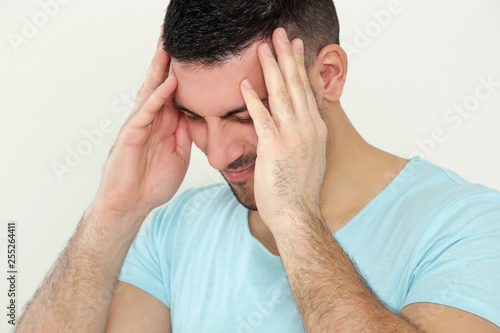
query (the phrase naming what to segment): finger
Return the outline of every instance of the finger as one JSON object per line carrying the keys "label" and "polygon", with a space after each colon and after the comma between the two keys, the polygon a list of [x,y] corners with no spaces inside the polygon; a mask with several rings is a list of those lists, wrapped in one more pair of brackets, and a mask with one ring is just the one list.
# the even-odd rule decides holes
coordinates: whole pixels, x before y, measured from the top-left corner
{"label": "finger", "polygon": [[178,122],[175,134],[177,146],[177,150],[182,156],[183,160],[187,161],[191,151],[192,143],[192,139],[189,134],[188,129],[186,118],[179,113]]}
{"label": "finger", "polygon": [[304,44],[302,40],[297,38],[292,41],[292,46],[297,64],[298,68],[299,74],[301,78],[306,98],[307,99],[308,109],[313,117],[313,120],[316,113],[319,117],[319,112],[317,112],[317,105],[315,96],[311,86],[305,65]]}
{"label": "finger", "polygon": [[286,31],[282,28],[277,28],[273,34],[273,44],[277,55],[279,67],[285,82],[288,93],[289,93],[295,115],[300,118],[304,116],[310,117],[308,109],[309,107],[304,87],[303,80],[300,74],[295,52],[288,38]]}
{"label": "finger", "polygon": [[156,49],[158,49],[161,45],[163,40],[163,36],[160,36],[158,39]]}
{"label": "finger", "polygon": [[147,72],[147,74],[136,103],[139,107],[143,104],[156,89],[159,85],[163,83],[168,75],[168,71],[170,62],[170,57],[166,51],[163,48],[161,37],[160,36],[158,45],[154,56],[150,66]]}
{"label": "finger", "polygon": [[160,36],[158,40],[157,46],[156,48],[158,49],[162,43],[163,39],[164,29],[164,23],[163,25],[162,23]]}
{"label": "finger", "polygon": [[175,75],[172,75],[158,87],[144,103],[141,108],[136,111],[131,117],[130,121],[130,125],[136,128],[144,127],[152,123],[156,117],[158,112],[164,105],[168,100],[177,87],[177,79]]}
{"label": "finger", "polygon": [[269,45],[266,43],[262,43],[258,49],[258,56],[263,72],[266,86],[268,93],[269,106],[274,120],[278,129],[289,124],[291,120],[294,117],[293,106],[282,75],[277,62],[273,55]]}
{"label": "finger", "polygon": [[248,79],[246,79],[241,82],[240,88],[241,92],[246,104],[249,113],[253,121],[256,131],[258,138],[263,141],[268,140],[275,136],[278,131],[275,122],[267,109],[263,104],[259,96],[252,86]]}

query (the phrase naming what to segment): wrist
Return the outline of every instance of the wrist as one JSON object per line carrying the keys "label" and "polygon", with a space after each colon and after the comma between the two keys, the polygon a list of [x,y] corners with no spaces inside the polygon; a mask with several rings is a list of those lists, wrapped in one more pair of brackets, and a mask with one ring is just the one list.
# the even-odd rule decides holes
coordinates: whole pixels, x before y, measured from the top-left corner
{"label": "wrist", "polygon": [[310,229],[311,227],[315,227],[325,225],[325,222],[322,216],[321,211],[319,206],[312,209],[311,206],[304,203],[300,203],[292,206],[293,208],[281,216],[274,219],[273,223],[269,223],[268,226],[273,235],[280,235],[292,233],[301,229]]}
{"label": "wrist", "polygon": [[143,222],[149,213],[150,212],[145,210],[143,211],[136,210],[125,212],[117,211],[107,208],[98,202],[93,202],[87,209],[84,214],[84,219],[101,233],[106,238],[133,239],[138,232]]}

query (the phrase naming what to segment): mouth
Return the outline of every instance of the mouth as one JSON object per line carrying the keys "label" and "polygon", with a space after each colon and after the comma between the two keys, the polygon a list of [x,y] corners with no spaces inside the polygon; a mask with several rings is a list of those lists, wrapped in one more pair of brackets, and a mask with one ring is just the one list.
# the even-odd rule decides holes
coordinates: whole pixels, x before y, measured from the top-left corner
{"label": "mouth", "polygon": [[223,172],[227,179],[233,182],[240,182],[244,180],[250,175],[252,174],[255,168],[255,164],[253,164],[253,165],[247,168],[236,171],[234,171],[224,170]]}

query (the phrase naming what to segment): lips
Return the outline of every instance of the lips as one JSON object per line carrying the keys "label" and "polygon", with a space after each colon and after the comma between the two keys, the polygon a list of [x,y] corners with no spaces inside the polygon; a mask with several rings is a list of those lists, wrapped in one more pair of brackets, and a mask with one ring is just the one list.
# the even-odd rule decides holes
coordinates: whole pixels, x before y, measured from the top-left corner
{"label": "lips", "polygon": [[225,174],[227,179],[234,182],[237,182],[245,180],[248,176],[252,174],[255,168],[255,164],[247,168],[239,170],[240,171],[232,171],[224,170],[224,174]]}

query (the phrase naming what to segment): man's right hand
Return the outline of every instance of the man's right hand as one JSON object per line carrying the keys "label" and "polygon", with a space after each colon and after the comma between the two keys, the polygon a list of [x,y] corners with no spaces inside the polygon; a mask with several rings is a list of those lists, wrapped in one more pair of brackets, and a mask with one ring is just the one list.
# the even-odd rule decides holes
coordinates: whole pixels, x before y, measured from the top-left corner
{"label": "man's right hand", "polygon": [[[160,40],[149,71],[133,112],[120,131],[115,145],[110,154],[96,198],[82,218],[75,233],[55,267],[30,302],[16,326],[16,332],[103,332],[106,326],[112,293],[124,259],[139,228],[147,214],[156,207],[170,200],[178,189],[185,175],[189,163],[192,141],[188,133],[186,121],[171,104],[171,97],[177,86],[177,80],[174,74],[167,79],[170,62],[170,58],[162,48]],[[153,311],[156,327],[170,326],[168,307],[139,293],[134,294]],[[120,303],[130,305],[121,298]]]}
{"label": "man's right hand", "polygon": [[121,216],[132,214],[145,217],[151,210],[167,202],[175,195],[183,180],[189,164],[192,140],[188,134],[186,120],[171,103],[173,93],[177,86],[177,77],[173,74],[168,77],[168,71],[170,67],[170,56],[163,50],[161,36],[156,51],[146,78],[138,97],[134,110],[120,131],[114,147],[106,164],[100,186],[93,204],[93,208],[109,214]]}

